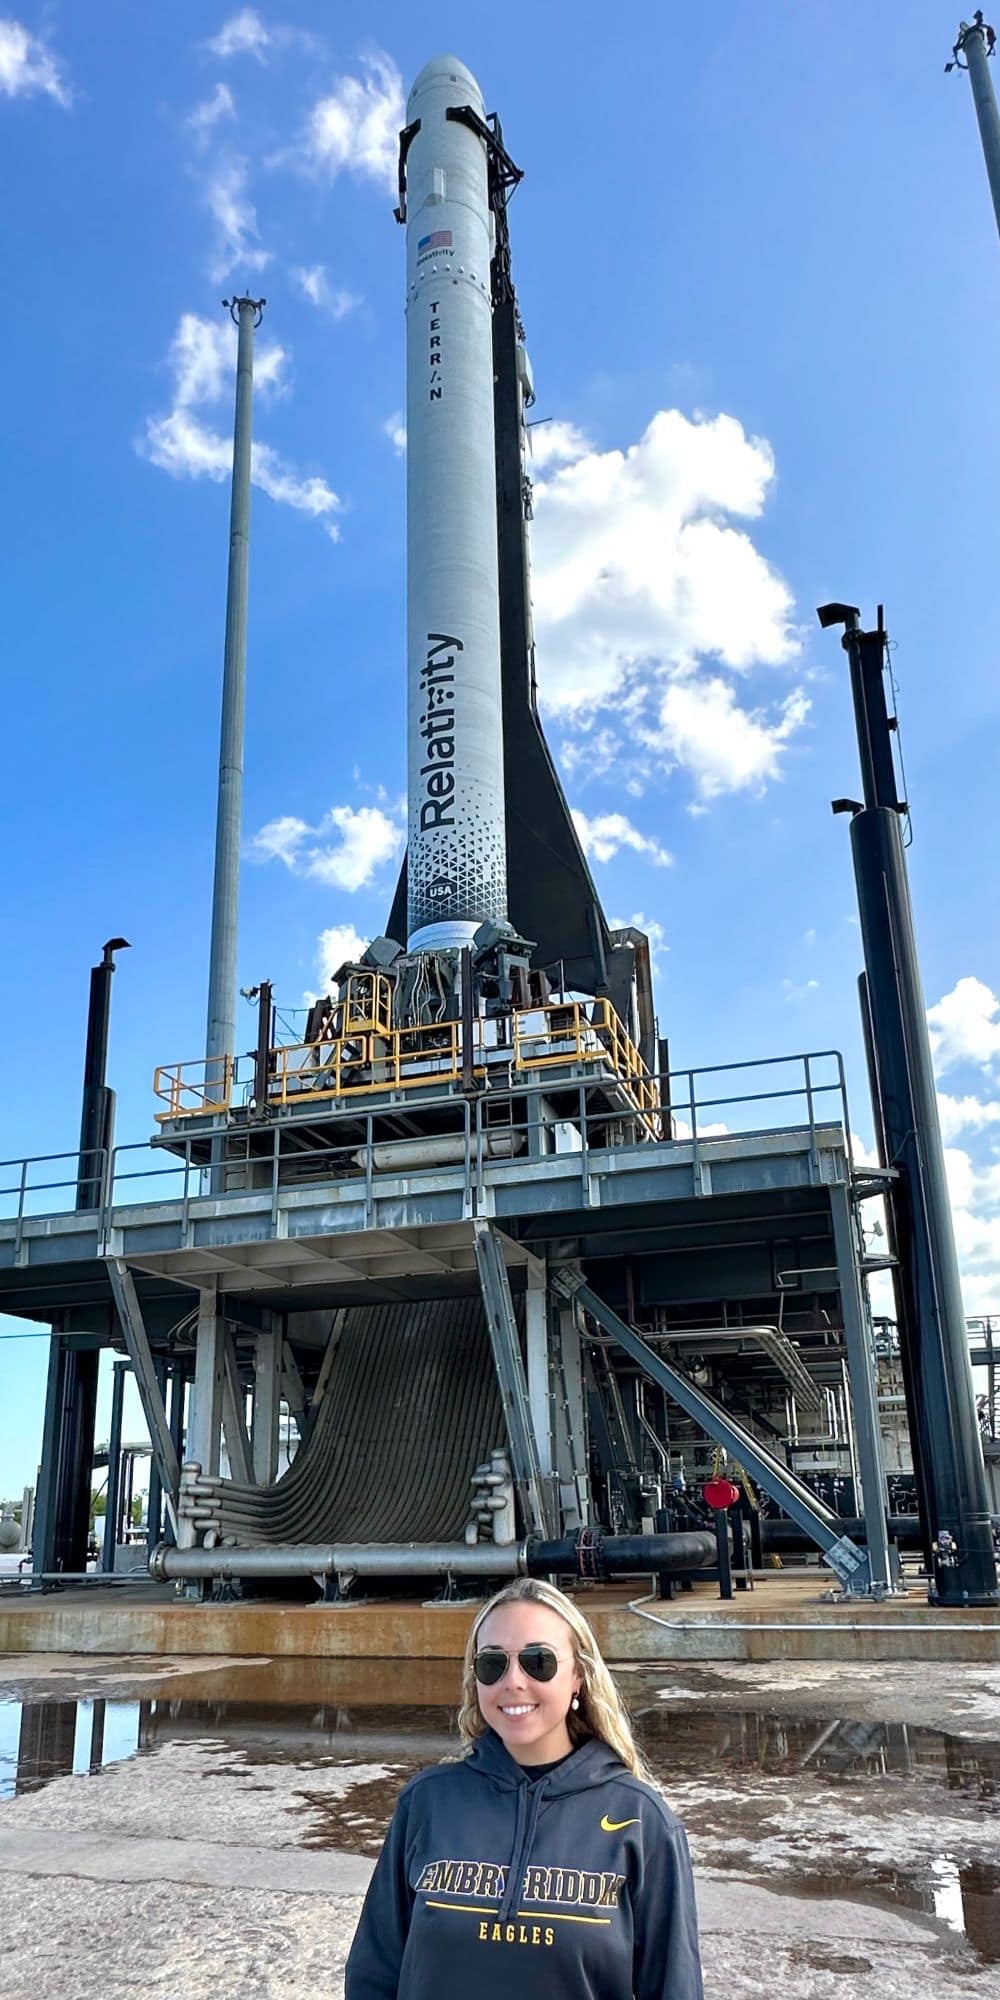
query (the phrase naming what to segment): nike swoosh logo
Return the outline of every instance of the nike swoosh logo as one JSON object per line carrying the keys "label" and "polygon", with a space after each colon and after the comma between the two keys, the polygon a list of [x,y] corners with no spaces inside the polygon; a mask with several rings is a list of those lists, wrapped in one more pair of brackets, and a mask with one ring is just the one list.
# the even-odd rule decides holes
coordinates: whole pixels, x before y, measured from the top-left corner
{"label": "nike swoosh logo", "polygon": [[606,1815],[601,1818],[600,1826],[602,1830],[608,1833],[616,1832],[632,1824],[640,1823],[637,1818],[627,1819],[621,1822],[611,1822]]}

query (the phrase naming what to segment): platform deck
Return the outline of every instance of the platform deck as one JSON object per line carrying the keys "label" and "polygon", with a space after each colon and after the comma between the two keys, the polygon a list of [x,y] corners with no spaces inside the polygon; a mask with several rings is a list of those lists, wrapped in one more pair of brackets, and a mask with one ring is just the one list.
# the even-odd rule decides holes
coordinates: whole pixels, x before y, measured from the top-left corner
{"label": "platform deck", "polygon": [[[472,1608],[384,1601],[342,1606],[265,1603],[194,1604],[177,1601],[169,1586],[138,1585],[100,1593],[88,1589],[0,1598],[0,1654],[118,1655],[345,1660],[452,1660],[461,1657]],[[580,1597],[607,1659],[624,1662],[717,1660],[1000,1662],[1000,1608],[931,1609],[918,1585],[905,1596],[879,1604],[824,1602],[825,1581],[813,1570],[760,1580],[753,1591],[722,1603],[710,1585],[696,1586],[669,1604],[644,1598],[641,1588],[594,1587]]]}

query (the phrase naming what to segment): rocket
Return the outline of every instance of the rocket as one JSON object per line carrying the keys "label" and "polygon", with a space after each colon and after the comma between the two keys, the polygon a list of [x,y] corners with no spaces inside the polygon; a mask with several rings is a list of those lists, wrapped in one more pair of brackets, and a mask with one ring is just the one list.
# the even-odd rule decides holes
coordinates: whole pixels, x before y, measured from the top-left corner
{"label": "rocket", "polygon": [[[499,117],[486,113],[478,83],[460,59],[443,55],[424,66],[411,90],[400,140],[398,221],[407,227],[408,844],[382,940],[398,956],[403,939],[412,955],[456,952],[480,938],[473,960],[499,994],[516,961],[576,991],[609,996],[626,1026],[633,1021],[634,945],[611,933],[539,718],[530,601],[526,411],[534,396],[511,264],[508,201],[524,176],[505,148]],[[648,1068],[656,1062],[656,1027],[648,976],[643,989],[637,1044]]]}
{"label": "rocket", "polygon": [[407,378],[408,950],[420,952],[462,948],[487,919],[507,930],[507,884],[495,452],[491,269],[496,231],[489,198],[488,133],[480,87],[462,62],[444,55],[423,67],[408,98],[405,161]]}

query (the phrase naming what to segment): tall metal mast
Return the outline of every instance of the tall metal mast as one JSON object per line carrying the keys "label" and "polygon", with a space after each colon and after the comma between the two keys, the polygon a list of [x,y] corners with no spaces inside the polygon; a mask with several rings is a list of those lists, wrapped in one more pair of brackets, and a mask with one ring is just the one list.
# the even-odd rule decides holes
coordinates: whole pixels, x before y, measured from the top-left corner
{"label": "tall metal mast", "polygon": [[208,1086],[221,1090],[226,1081],[226,1060],[234,1055],[244,728],[252,419],[253,343],[266,301],[245,296],[223,301],[238,328],[238,347],[223,686],[206,1043]]}
{"label": "tall metal mast", "polygon": [[862,632],[857,608],[836,602],[818,609],[822,626],[842,624],[849,663],[863,782],[863,801],[834,801],[834,811],[848,811],[867,981],[867,998],[879,1134],[885,1150],[882,1167],[892,1172],[885,1194],[892,1221],[894,1291],[921,1523],[930,1570],[929,1598],[941,1604],[995,1604],[1000,1600],[981,1442],[978,1432],[966,1327],[900,819],[906,807],[897,790],[884,678],[888,643],[880,607],[876,630]]}
{"label": "tall metal mast", "polygon": [[1000,113],[987,64],[994,51],[996,39],[995,30],[984,22],[983,9],[975,12],[971,23],[961,22],[952,60],[946,66],[946,74],[957,68],[968,71],[997,224],[1000,233]]}

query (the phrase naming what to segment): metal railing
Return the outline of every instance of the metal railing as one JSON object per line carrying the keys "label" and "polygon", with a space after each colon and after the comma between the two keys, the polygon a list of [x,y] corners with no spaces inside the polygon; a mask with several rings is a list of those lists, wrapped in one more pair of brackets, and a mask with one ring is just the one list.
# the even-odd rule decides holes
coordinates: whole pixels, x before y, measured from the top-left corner
{"label": "metal railing", "polygon": [[[282,1191],[316,1182],[347,1182],[364,1190],[365,1217],[373,1216],[377,1186],[396,1176],[454,1180],[461,1173],[470,1213],[476,1213],[478,1191],[488,1180],[524,1174],[526,1160],[579,1158],[586,1202],[591,1172],[610,1171],[623,1154],[639,1151],[648,1159],[654,1144],[672,1145],[692,1162],[696,1191],[707,1192],[698,1175],[706,1150],[725,1153],[726,1141],[783,1132],[805,1133],[816,1171],[820,1127],[840,1127],[849,1151],[849,1118],[842,1058],[835,1050],[684,1070],[651,1081],[659,1108],[655,1113],[639,1111],[624,1091],[615,1098],[605,1076],[588,1073],[570,1079],[526,1073],[470,1096],[444,1088],[442,1076],[429,1071],[421,1109],[434,1114],[435,1137],[422,1161],[412,1153],[419,1140],[396,1138],[372,1098],[356,1106],[350,1142],[337,1139],[337,1115],[328,1111],[330,1143],[303,1153],[296,1140],[297,1121],[228,1128],[225,1199],[244,1193],[255,1201],[267,1193],[276,1216]],[[170,1150],[144,1142],[122,1145],[100,1158],[100,1228],[105,1238],[119,1208],[180,1202],[184,1229],[192,1204],[211,1197],[208,1166],[194,1154],[205,1147],[205,1133],[179,1135]],[[75,1209],[81,1155],[62,1153],[0,1163],[0,1223],[15,1221],[19,1247],[25,1221]],[[89,1153],[87,1173],[97,1178],[99,1157]],[[54,1205],[48,1197],[63,1189],[72,1197]],[[451,1047],[434,1052],[434,1059],[451,1060]],[[558,1112],[544,1104],[557,1089]],[[526,1051],[526,1062],[537,1069],[536,1056]]]}
{"label": "metal railing", "polygon": [[514,1066],[517,1071],[531,1071],[566,1063],[593,1065],[606,1062],[625,1086],[637,1111],[656,1116],[650,1127],[651,1136],[661,1136],[659,1090],[609,1000],[602,998],[592,1003],[564,1002],[514,1013]]}
{"label": "metal railing", "polygon": [[[271,1051],[267,1103],[284,1107],[307,1095],[315,1102],[455,1082],[466,1074],[462,1024],[458,1021],[391,1029],[377,995],[370,1018],[342,1010],[342,1032],[323,1040],[275,1046]],[[488,1062],[523,1073],[568,1063],[611,1072],[623,1083],[636,1110],[653,1119],[659,1108],[659,1091],[609,1000],[600,998],[590,1004],[574,1000],[514,1012],[512,1047],[497,1042],[495,1022],[474,1018],[471,1073],[482,1076]],[[220,1087],[218,1057],[159,1066],[154,1075],[154,1094],[166,1108],[155,1114],[159,1124],[229,1111],[240,1086],[249,1095],[252,1077],[241,1072],[238,1059],[225,1058],[225,1073]],[[659,1121],[650,1125],[650,1136],[661,1136]]]}
{"label": "metal railing", "polygon": [[[458,1022],[398,1029],[384,1035],[372,1032],[316,1044],[279,1045],[271,1052],[274,1066],[268,1087],[268,1103],[286,1106],[307,1096],[314,1102],[417,1086],[430,1086],[459,1081],[463,1072],[462,1031]],[[484,1075],[485,1050],[482,1021],[474,1022],[473,1075]]]}
{"label": "metal railing", "polygon": [[153,1084],[154,1094],[167,1108],[155,1114],[158,1123],[187,1116],[223,1114],[231,1108],[237,1075],[237,1059],[229,1056],[202,1058],[156,1067]]}

